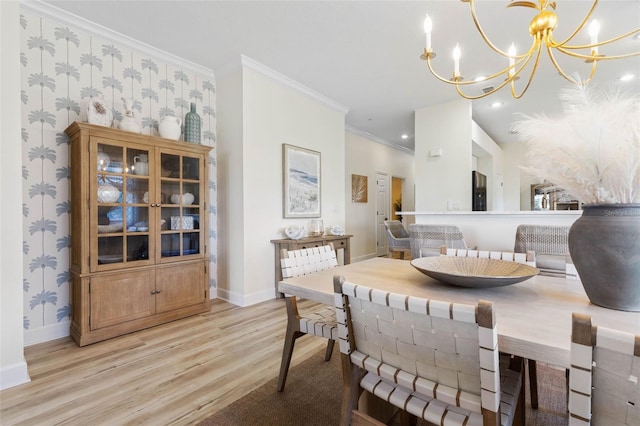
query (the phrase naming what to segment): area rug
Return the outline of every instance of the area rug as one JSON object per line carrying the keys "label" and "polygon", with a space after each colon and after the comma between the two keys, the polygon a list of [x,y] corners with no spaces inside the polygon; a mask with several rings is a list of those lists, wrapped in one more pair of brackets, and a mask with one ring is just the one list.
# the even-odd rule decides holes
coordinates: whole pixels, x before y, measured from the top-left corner
{"label": "area rug", "polygon": [[[199,426],[276,426],[330,426],[339,424],[342,383],[339,351],[335,350],[330,362],[324,362],[324,349],[290,370],[284,392],[276,392],[277,377],[201,422]],[[538,363],[539,409],[532,411],[527,394],[527,426],[562,426],[567,425],[564,371]],[[420,426],[428,423],[418,422]]]}
{"label": "area rug", "polygon": [[324,361],[324,349],[295,367],[290,368],[284,391],[277,392],[277,377],[203,421],[199,426],[303,425],[314,426],[339,425],[342,384],[340,353],[335,349],[330,361]]}

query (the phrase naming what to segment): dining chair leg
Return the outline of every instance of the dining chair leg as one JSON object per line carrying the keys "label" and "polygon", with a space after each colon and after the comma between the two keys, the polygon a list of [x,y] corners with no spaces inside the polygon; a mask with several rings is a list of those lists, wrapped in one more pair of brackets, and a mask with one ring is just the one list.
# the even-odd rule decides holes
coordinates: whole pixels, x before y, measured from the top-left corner
{"label": "dining chair leg", "polygon": [[292,330],[291,333],[288,327],[285,339],[282,357],[280,371],[278,380],[277,391],[279,392],[283,391],[285,385],[288,372],[292,356],[295,340],[299,337],[305,334],[299,331]]}
{"label": "dining chair leg", "polygon": [[566,383],[566,394],[567,408],[567,412],[569,412],[568,406],[570,390],[569,378],[570,374],[570,369],[566,369],[565,371]]}
{"label": "dining chair leg", "polygon": [[522,383],[519,396],[518,397],[518,404],[514,415],[513,426],[526,426],[526,406],[525,393],[526,395],[525,366],[524,359],[519,357],[514,357],[511,364],[510,368],[520,372],[521,376],[521,383]]}
{"label": "dining chair leg", "polygon": [[334,346],[335,341],[331,339],[329,339],[327,345],[325,356],[325,361],[329,361],[331,358]]}
{"label": "dining chair leg", "polygon": [[360,386],[360,382],[365,375],[366,371],[352,364],[349,354],[340,353],[341,359],[343,383],[343,395],[341,407],[341,415],[340,426],[351,426],[353,410],[357,410],[359,398],[362,392],[362,388]]}
{"label": "dining chair leg", "polygon": [[537,372],[537,368],[536,361],[529,359],[528,362],[528,367],[529,379],[530,391],[531,405],[533,409],[538,409],[538,393]]}
{"label": "dining chair leg", "polygon": [[296,339],[304,334],[299,329],[299,325],[300,317],[298,313],[296,298],[290,296],[285,298],[287,314],[287,323],[280,370],[277,387],[277,391],[281,392],[284,388],[289,368]]}

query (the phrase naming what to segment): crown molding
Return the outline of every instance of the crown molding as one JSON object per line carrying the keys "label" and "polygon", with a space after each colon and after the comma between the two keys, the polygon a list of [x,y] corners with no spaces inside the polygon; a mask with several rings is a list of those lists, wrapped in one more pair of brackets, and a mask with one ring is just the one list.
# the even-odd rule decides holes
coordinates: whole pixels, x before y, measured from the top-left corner
{"label": "crown molding", "polygon": [[20,0],[20,9],[51,20],[61,24],[76,28],[84,32],[98,36],[149,55],[166,62],[178,65],[184,70],[203,75],[210,75],[214,78],[213,70],[207,68],[189,61],[185,59],[154,47],[76,15],[58,8],[49,3],[46,3],[40,0]]}
{"label": "crown molding", "polygon": [[373,135],[369,133],[354,127],[347,125],[345,130],[377,143],[393,148],[397,150],[402,151],[411,155],[415,155],[414,151],[402,146],[394,144],[382,138]]}
{"label": "crown molding", "polygon": [[243,69],[247,68],[257,72],[285,86],[293,89],[325,105],[346,115],[349,110],[349,108],[304,85],[303,85],[284,75],[270,68],[265,66],[250,58],[244,55],[241,55],[241,65]]}

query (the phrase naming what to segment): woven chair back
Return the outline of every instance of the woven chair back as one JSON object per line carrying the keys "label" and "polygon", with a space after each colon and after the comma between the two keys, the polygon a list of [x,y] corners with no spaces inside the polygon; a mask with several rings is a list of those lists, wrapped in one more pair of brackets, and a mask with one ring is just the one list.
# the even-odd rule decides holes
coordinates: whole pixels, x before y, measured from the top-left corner
{"label": "woven chair back", "polygon": [[426,251],[430,249],[438,251],[443,245],[452,248],[467,249],[462,233],[458,227],[454,225],[439,225],[417,224],[409,224],[409,233],[412,255],[413,259],[424,256]]}
{"label": "woven chair back", "polygon": [[524,253],[505,252],[480,250],[447,248],[446,246],[442,246],[440,253],[442,255],[451,256],[466,257],[485,258],[512,261],[529,265],[535,267],[536,265],[535,256],[535,252],[531,251]]}
{"label": "woven chair back", "polygon": [[289,251],[285,249],[281,249],[281,265],[283,278],[288,278],[306,275],[316,272],[332,268],[338,266],[337,257],[332,243],[324,246]]}
{"label": "woven chair back", "polygon": [[516,235],[514,251],[521,253],[529,251],[533,251],[538,255],[565,255],[569,254],[568,245],[568,240],[569,226],[533,225],[525,225],[519,225],[516,231]]}
{"label": "woven chair back", "polygon": [[[340,351],[349,356],[353,364],[369,372],[361,382],[362,387],[384,398],[385,392],[392,392],[389,401],[399,406],[406,406],[407,411],[416,411],[428,421],[440,424],[444,410],[460,410],[449,421],[459,414],[459,419],[452,424],[483,424],[483,417],[499,418],[500,396],[501,388],[496,326],[492,303],[482,301],[475,305],[470,305],[431,300],[368,288],[336,277],[334,282]],[[427,401],[424,407],[408,407],[411,403],[418,404]]]}
{"label": "woven chair back", "polygon": [[409,234],[400,221],[396,220],[385,220],[384,224],[386,228],[391,234],[395,238],[409,238]]}
{"label": "woven chair back", "polygon": [[640,424],[640,336],[608,328],[592,326],[590,316],[574,313],[572,317],[571,356],[571,365],[569,381],[570,390],[569,397],[569,426],[597,425],[636,426]]}

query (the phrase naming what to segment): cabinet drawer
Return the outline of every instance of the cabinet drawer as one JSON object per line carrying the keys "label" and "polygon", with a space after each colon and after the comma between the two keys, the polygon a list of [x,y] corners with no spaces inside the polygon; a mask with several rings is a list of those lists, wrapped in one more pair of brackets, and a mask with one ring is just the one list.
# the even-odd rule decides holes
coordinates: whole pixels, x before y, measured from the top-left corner
{"label": "cabinet drawer", "polygon": [[291,247],[287,250],[297,250],[310,248],[319,247],[323,246],[325,244],[321,241],[314,241],[316,242],[297,243],[293,243],[288,246]]}

